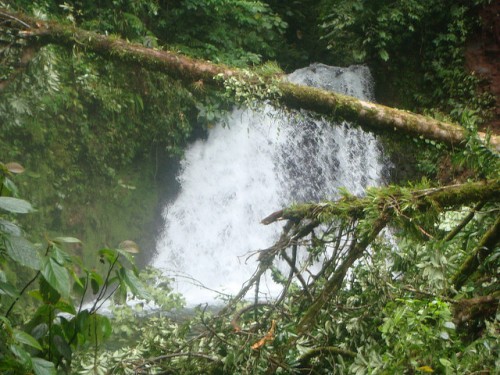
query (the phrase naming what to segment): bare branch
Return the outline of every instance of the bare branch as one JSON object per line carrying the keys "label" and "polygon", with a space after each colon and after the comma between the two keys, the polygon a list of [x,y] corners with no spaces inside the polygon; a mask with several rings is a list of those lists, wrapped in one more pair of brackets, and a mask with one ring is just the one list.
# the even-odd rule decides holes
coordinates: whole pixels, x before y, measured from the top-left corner
{"label": "bare branch", "polygon": [[29,29],[31,29],[31,26],[27,23],[16,17],[12,14],[11,13],[7,13],[0,11],[0,15],[4,17],[8,18],[15,21],[19,23],[25,27]]}

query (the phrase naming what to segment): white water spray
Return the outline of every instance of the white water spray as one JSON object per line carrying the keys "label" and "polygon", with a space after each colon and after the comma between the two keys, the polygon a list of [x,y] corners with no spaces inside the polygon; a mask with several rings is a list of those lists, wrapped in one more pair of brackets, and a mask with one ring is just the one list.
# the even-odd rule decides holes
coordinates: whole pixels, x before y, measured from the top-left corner
{"label": "white water spray", "polygon": [[[247,259],[250,252],[271,246],[280,234],[281,224],[265,226],[259,222],[269,214],[294,202],[316,201],[335,198],[339,187],[344,187],[354,194],[362,194],[366,187],[379,185],[383,166],[381,154],[375,137],[345,123],[334,125],[301,113],[288,118],[268,107],[259,112],[235,110],[230,117],[226,128],[219,124],[209,131],[207,140],[197,141],[187,149],[178,179],[182,187],[178,196],[164,209],[165,228],[157,243],[157,255],[152,264],[175,277],[178,289],[190,305],[213,301],[214,297],[206,288],[234,295],[257,267],[256,256]],[[315,64],[290,74],[289,80],[295,83],[309,85],[357,97],[364,100],[373,100],[372,80],[368,68],[361,66],[345,68],[330,67],[322,64]],[[196,280],[207,288],[195,287],[191,279]]]}

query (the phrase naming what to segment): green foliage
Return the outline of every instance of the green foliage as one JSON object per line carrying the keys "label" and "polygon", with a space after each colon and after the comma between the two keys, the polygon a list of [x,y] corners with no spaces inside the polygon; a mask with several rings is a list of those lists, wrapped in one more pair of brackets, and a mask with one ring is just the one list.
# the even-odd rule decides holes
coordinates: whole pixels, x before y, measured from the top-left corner
{"label": "green foliage", "polygon": [[[387,346],[390,350],[387,356],[382,355],[385,370],[392,372],[403,372],[405,368],[412,367],[417,371],[425,366],[437,371],[445,373],[451,363],[447,358],[455,353],[447,351],[453,346],[453,342],[459,340],[456,336],[456,327],[452,320],[452,315],[449,304],[436,300],[429,302],[424,302],[417,300],[403,300],[389,303],[385,309],[386,316],[380,330]],[[426,348],[425,354],[421,350],[422,346]]]}
{"label": "green foliage", "polygon": [[235,1],[221,0],[177,0],[164,3],[153,0],[107,0],[98,2],[86,0],[68,1],[61,4],[55,1],[41,2],[28,5],[20,0],[14,2],[24,9],[40,9],[45,13],[56,15],[78,25],[83,28],[105,33],[117,34],[132,41],[141,43],[148,47],[153,48],[166,44],[171,48],[189,55],[236,66],[246,66],[259,63],[276,57],[276,52],[284,43],[283,34],[287,25],[265,2],[242,0]]}
{"label": "green foliage", "polygon": [[189,55],[236,66],[245,66],[259,63],[276,57],[275,51],[282,41],[282,34],[286,26],[282,19],[271,11],[268,5],[263,2],[242,0],[235,1],[221,0],[183,0],[175,1],[169,9],[162,9],[160,13],[161,19],[157,25],[157,35],[173,48]]}
{"label": "green foliage", "polygon": [[326,44],[320,39],[320,35],[318,23],[319,9],[319,2],[314,0],[295,0],[291,1],[267,0],[264,2],[269,5],[288,25],[285,31],[285,40],[276,47],[277,53],[276,59],[287,72],[306,66],[312,62],[318,61],[325,62],[327,57]]}
{"label": "green foliage", "polygon": [[500,175],[500,155],[489,147],[488,146],[488,138],[486,139],[486,143],[479,138],[477,132],[478,132],[477,125],[479,122],[479,116],[473,111],[466,109],[461,113],[461,124],[467,131],[467,141],[465,149],[454,153],[454,162],[461,166],[465,167],[479,176],[485,178],[498,178]]}
{"label": "green foliage", "polygon": [[[466,40],[477,27],[478,23],[471,15],[483,1],[472,3],[459,3],[450,0],[430,1],[362,1],[326,0],[322,2],[323,8],[323,37],[327,42],[337,64],[368,63],[373,69],[381,87],[380,94],[390,102],[394,101],[408,108],[437,108],[450,114],[457,121],[467,105],[477,111],[484,111],[493,104],[489,94],[477,95],[478,79],[464,71],[464,49]],[[392,97],[382,90],[393,91]]]}
{"label": "green foliage", "polygon": [[[137,338],[136,343],[104,351],[99,354],[99,365],[120,375],[140,371],[153,374],[165,372],[189,374],[206,373],[212,374],[309,373],[325,374],[338,373],[370,374],[397,373],[471,373],[475,371],[492,371],[497,364],[498,318],[494,310],[485,316],[468,317],[465,324],[460,318],[464,313],[460,306],[462,299],[498,292],[497,275],[489,274],[490,280],[472,280],[452,299],[449,281],[470,250],[474,248],[495,219],[490,213],[498,211],[498,202],[492,202],[475,215],[455,237],[448,240],[447,236],[468,215],[469,209],[449,210],[433,205],[422,211],[415,199],[432,190],[426,180],[418,186],[420,194],[410,194],[411,188],[400,191],[394,187],[370,190],[363,200],[363,208],[355,209],[353,196],[344,194],[344,200],[328,213],[323,202],[305,221],[307,226],[316,218],[323,223],[310,237],[299,230],[286,234],[304,246],[302,256],[312,259],[301,264],[312,276],[306,286],[293,276],[287,276],[269,261],[272,277],[284,287],[283,298],[266,302],[231,301],[215,315],[200,307],[191,318],[187,314],[180,320],[154,317],[142,320],[138,331],[125,324],[122,333]],[[325,303],[306,330],[298,323],[310,309],[311,302],[319,298],[323,289],[335,278],[338,268],[352,249],[351,244],[366,236],[374,224],[383,205],[392,207],[391,233],[380,234],[353,266],[337,292],[327,296]],[[91,371],[92,353],[84,354],[81,369]],[[120,316],[128,322],[134,313],[130,308]],[[290,253],[286,246],[277,250],[277,254]]]}
{"label": "green foliage", "polygon": [[[262,262],[250,284],[258,288],[267,268],[284,290],[276,301],[230,300],[222,310],[213,313],[201,308],[177,316],[171,309],[182,306],[182,297],[170,294],[169,281],[155,269],[139,274],[132,261],[138,246],[127,240],[116,248],[108,246],[82,260],[74,256],[81,245],[76,238],[50,236],[37,242],[22,231],[19,216],[31,213],[33,206],[21,198],[12,176],[24,171],[18,163],[1,164],[0,223],[0,371],[7,374],[104,373],[257,374],[261,373],[354,374],[435,372],[440,373],[493,372],[498,366],[498,307],[485,308],[478,301],[498,297],[498,250],[493,249],[459,290],[454,290],[453,278],[493,224],[499,209],[497,200],[486,201],[467,223],[470,201],[450,207],[428,200],[422,205],[421,198],[438,189],[426,179],[412,186],[372,189],[360,200],[344,191],[339,202],[297,206],[296,211],[316,207],[306,218],[298,214],[285,225],[284,240],[260,253]],[[83,227],[78,215],[94,216],[97,204],[92,199],[106,187],[106,199],[133,204],[130,191],[145,191],[130,166],[133,162],[151,162],[151,151],[166,150],[169,155],[179,155],[197,120],[209,125],[227,109],[228,102],[195,82],[190,92],[168,77],[136,67],[119,65],[75,47],[70,51],[52,46],[42,47],[17,77],[16,65],[23,53],[12,34],[2,34],[3,56],[8,65],[1,73],[7,84],[2,86],[0,158],[20,160],[39,175],[20,180],[20,191],[33,191],[32,200],[42,214]],[[398,82],[419,105],[438,107],[459,119],[468,130],[468,144],[453,157],[472,170],[470,178],[498,179],[498,156],[479,141],[475,127],[479,119],[462,104],[469,101],[475,110],[488,104],[475,95],[474,82],[461,71],[461,46],[473,26],[468,15],[471,6],[444,1],[324,1],[327,39],[342,62],[365,58],[386,75],[408,71],[421,74]],[[30,2],[20,0],[15,4],[102,32],[115,33],[154,48],[163,42],[192,55],[243,66],[274,56],[286,25],[263,2],[118,0],[114,1]],[[237,79],[228,79],[225,86],[245,104],[276,98],[272,78],[279,71],[270,64],[258,68],[271,82],[254,77],[255,87],[244,85]],[[93,230],[100,230],[122,212],[108,203],[94,223]],[[416,141],[433,149],[424,163],[429,172],[435,172],[434,160],[446,151],[430,141]],[[279,257],[294,265],[291,273],[279,271]],[[114,319],[97,312],[109,300]],[[169,313],[147,310],[149,300]],[[147,211],[151,206],[141,201],[132,205]],[[87,260],[99,259],[99,267],[88,266]],[[122,305],[133,294],[134,306]],[[52,189],[48,197],[38,191]],[[388,229],[379,234],[380,223]],[[457,227],[458,235],[447,237]],[[85,295],[93,299],[85,306]]]}
{"label": "green foliage", "polygon": [[[238,77],[232,76],[224,78],[223,74],[218,75],[215,79],[222,80],[225,88],[225,95],[229,98],[233,98],[240,105],[242,105],[247,108],[256,108],[263,105],[267,102],[276,102],[281,95],[279,87],[278,88],[279,79],[275,76],[266,81],[263,77],[249,70],[242,70],[242,77]],[[250,84],[247,82],[253,82]]]}
{"label": "green foliage", "polygon": [[[81,181],[91,176],[105,176],[114,177],[116,169],[128,164],[135,158],[147,155],[152,144],[164,145],[171,153],[177,153],[191,132],[187,113],[191,100],[189,94],[162,75],[153,75],[140,69],[133,75],[137,80],[131,80],[129,70],[106,63],[94,56],[84,55],[75,50],[71,57],[63,50],[47,47],[39,53],[30,68],[29,75],[11,84],[1,104],[0,115],[5,128],[1,139],[11,139],[14,146],[10,153],[15,155],[27,137],[32,144],[31,151],[25,157],[24,163],[31,164],[43,160],[60,176],[59,183],[64,185],[65,181]],[[70,64],[61,64],[60,59],[67,60]],[[69,150],[73,151],[68,161]],[[75,170],[75,164],[81,168]]]}
{"label": "green foliage", "polygon": [[[109,318],[97,313],[101,306],[118,288],[126,296],[128,291],[138,297],[147,299],[152,297],[136,275],[137,271],[131,253],[137,252],[137,247],[129,240],[120,248],[100,250],[103,267],[105,271],[101,274],[84,266],[79,258],[71,256],[64,247],[79,244],[79,240],[72,237],[59,237],[36,244],[31,243],[15,221],[15,215],[31,212],[31,206],[27,201],[14,197],[17,190],[12,180],[13,174],[23,173],[24,168],[18,163],[0,164],[1,219],[0,242],[0,326],[0,368],[4,374],[15,374],[34,373],[38,375],[55,374],[59,371],[70,372],[74,352],[85,346],[97,347],[110,337],[112,329]],[[84,298],[92,290],[93,300],[89,307],[84,307]]]}
{"label": "green foliage", "polygon": [[323,28],[327,31],[323,37],[329,40],[331,49],[344,51],[345,58],[352,59],[357,62],[364,62],[368,58],[377,58],[387,62],[390,57],[396,55],[399,47],[403,41],[413,37],[413,33],[420,31],[421,21],[442,24],[441,20],[427,19],[432,14],[439,14],[438,10],[444,6],[443,2],[402,1],[392,2],[377,1],[373,2],[355,1],[326,1],[323,5],[325,11]]}
{"label": "green foliage", "polygon": [[152,0],[106,0],[97,2],[89,0],[58,1],[48,0],[35,1],[27,0],[15,0],[9,2],[12,7],[31,12],[40,16],[44,16],[57,17],[63,19],[67,22],[80,25],[85,28],[105,33],[110,33],[119,34],[130,40],[145,43],[149,37],[154,41],[155,37],[151,32],[150,27],[157,22],[159,7],[158,1]]}

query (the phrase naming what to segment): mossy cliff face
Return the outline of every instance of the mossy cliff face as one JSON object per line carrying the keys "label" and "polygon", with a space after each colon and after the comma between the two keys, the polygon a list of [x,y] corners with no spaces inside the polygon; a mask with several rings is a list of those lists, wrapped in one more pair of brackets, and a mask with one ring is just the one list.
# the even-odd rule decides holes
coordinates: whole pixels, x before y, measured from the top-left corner
{"label": "mossy cliff face", "polygon": [[163,161],[180,155],[196,124],[193,95],[177,82],[160,73],[151,73],[138,66],[110,63],[90,53],[76,49],[72,51],[51,45],[40,48],[21,74],[9,76],[8,84],[2,87],[0,103],[0,160],[4,162],[16,161],[24,166],[26,172],[16,179],[20,197],[32,202],[38,211],[23,218],[23,225],[35,243],[45,236],[64,235],[77,237],[83,241],[83,245],[74,249],[75,254],[82,255],[87,266],[99,262],[94,254],[102,247],[116,247],[123,239],[135,240],[143,250],[138,260],[143,263],[154,249],[155,223],[158,217],[160,191],[166,190],[159,182],[166,167]]}
{"label": "mossy cliff face", "polygon": [[70,187],[81,192],[77,195],[66,195],[62,193],[46,180],[46,176],[51,174],[48,166],[41,166],[38,173],[30,171],[16,179],[20,186],[21,195],[30,199],[37,211],[23,217],[21,223],[35,242],[45,237],[53,237],[63,235],[79,238],[83,243],[72,245],[72,253],[81,257],[86,266],[93,267],[99,264],[98,250],[105,247],[114,248],[123,240],[134,240],[142,250],[137,257],[138,264],[146,264],[154,252],[157,225],[161,220],[161,199],[168,191],[168,187],[164,187],[165,177],[156,174],[156,165],[152,159],[139,160],[117,172],[117,178],[113,180],[89,177],[84,187],[78,184]]}
{"label": "mossy cliff face", "polygon": [[86,265],[90,266],[98,262],[97,251],[104,247],[116,247],[123,240],[134,240],[139,246],[142,252],[137,257],[140,264],[147,262],[154,249],[156,225],[161,187],[155,182],[153,166],[149,160],[139,162],[132,166],[125,168],[120,175],[124,177],[110,183],[101,185],[100,192],[86,202],[69,205],[61,210],[60,222],[56,224],[55,230],[67,232],[81,239],[83,243],[80,250]]}

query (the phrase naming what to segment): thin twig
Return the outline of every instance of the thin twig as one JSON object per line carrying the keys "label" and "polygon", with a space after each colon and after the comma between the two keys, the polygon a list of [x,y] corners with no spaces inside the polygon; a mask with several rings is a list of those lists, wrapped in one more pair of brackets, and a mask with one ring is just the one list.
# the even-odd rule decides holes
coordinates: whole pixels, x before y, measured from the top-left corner
{"label": "thin twig", "polygon": [[239,321],[242,315],[251,310],[256,310],[260,307],[270,307],[274,306],[270,303],[264,302],[260,302],[258,303],[252,304],[245,307],[239,310],[234,314],[233,318],[230,323],[236,332],[240,332],[241,328],[239,324]]}
{"label": "thin twig", "polygon": [[21,291],[14,301],[12,303],[9,308],[5,314],[6,319],[7,318],[15,305],[19,300],[23,294],[27,289],[38,277],[40,275],[41,271],[37,271],[35,275],[25,286]]}
{"label": "thin twig", "polygon": [[96,310],[97,305],[100,301],[100,300],[106,292],[108,288],[108,284],[109,278],[114,267],[119,258],[119,254],[117,254],[117,255],[113,262],[110,266],[107,273],[106,277],[104,281],[104,285],[102,289],[100,291],[94,303],[94,304],[89,313],[91,314],[95,312],[97,309]]}
{"label": "thin twig", "polygon": [[454,304],[458,303],[459,301],[449,298],[445,296],[440,296],[430,292],[419,290],[416,289],[409,286],[406,286],[402,288],[402,289],[415,294],[434,298],[438,298],[446,302]]}
{"label": "thin twig", "polygon": [[10,14],[6,14],[6,13],[0,11],[0,15],[1,15],[5,17],[9,18],[18,22],[24,26],[30,29],[33,28],[30,25],[19,19]]}
{"label": "thin twig", "polygon": [[159,362],[163,360],[168,359],[185,356],[192,357],[201,358],[209,360],[213,362],[223,362],[218,358],[212,357],[208,355],[202,353],[194,352],[180,352],[178,353],[174,353],[163,355],[156,357],[148,359],[146,359],[144,363],[134,369],[136,371],[141,368],[153,363]]}
{"label": "thin twig", "polygon": [[420,232],[426,236],[431,239],[434,239],[434,236],[433,236],[423,229],[423,228],[413,221],[414,220],[402,212],[399,208],[399,204],[396,198],[392,197],[393,199],[394,204],[391,205],[397,213],[399,215],[405,218],[417,228]]}
{"label": "thin twig", "polygon": [[[297,243],[292,246],[292,258],[291,260],[285,252],[284,251],[281,255],[289,265],[291,267],[290,276],[293,276],[294,273],[296,277],[297,277],[309,299],[312,300],[312,296],[305,281],[300,272],[296,267]],[[287,284],[287,290],[291,282],[291,277],[289,277],[289,281]],[[283,295],[285,294],[284,292]]]}
{"label": "thin twig", "polygon": [[205,304],[205,306],[203,310],[200,318],[202,323],[207,330],[209,330],[211,334],[225,344],[229,346],[235,346],[225,339],[219,336],[217,332],[205,322],[204,314],[208,306],[208,304]]}

